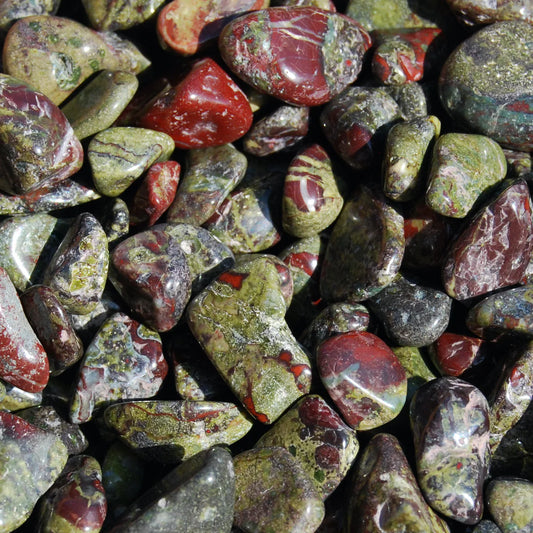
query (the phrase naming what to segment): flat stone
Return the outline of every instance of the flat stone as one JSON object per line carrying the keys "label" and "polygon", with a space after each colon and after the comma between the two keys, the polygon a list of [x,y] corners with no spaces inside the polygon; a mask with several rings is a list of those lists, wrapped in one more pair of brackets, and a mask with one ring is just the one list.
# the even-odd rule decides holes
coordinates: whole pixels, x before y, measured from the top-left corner
{"label": "flat stone", "polygon": [[98,30],[107,31],[125,30],[141,24],[153,16],[164,2],[164,0],[122,0],[118,1],[110,0],[81,0],[92,27]]}

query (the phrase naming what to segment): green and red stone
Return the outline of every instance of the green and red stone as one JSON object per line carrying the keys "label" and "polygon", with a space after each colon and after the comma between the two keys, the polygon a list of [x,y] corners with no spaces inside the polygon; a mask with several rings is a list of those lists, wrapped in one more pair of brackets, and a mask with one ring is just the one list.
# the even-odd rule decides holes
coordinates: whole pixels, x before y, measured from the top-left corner
{"label": "green and red stone", "polygon": [[321,380],[346,421],[353,429],[366,430],[382,426],[396,417],[400,412],[406,400],[407,380],[404,369],[390,348],[377,336],[368,332],[348,332],[328,339],[321,343],[317,350],[317,365]]}
{"label": "green and red stone", "polygon": [[475,337],[447,332],[444,332],[431,346],[429,352],[432,362],[441,374],[456,377],[461,375],[475,364],[484,354],[484,340]]}
{"label": "green and red stone", "polygon": [[485,25],[500,21],[509,20],[521,20],[526,22],[533,23],[533,7],[530,0],[498,0],[494,3],[483,0],[445,0],[451,10],[461,23],[467,26]]}
{"label": "green and red stone", "polygon": [[355,21],[341,14],[305,6],[301,7],[275,7],[243,15],[226,25],[220,36],[219,46],[222,57],[231,70],[252,87],[290,104],[305,106],[316,106],[326,103],[355,81],[361,69],[364,53],[370,48],[371,39],[368,33]]}

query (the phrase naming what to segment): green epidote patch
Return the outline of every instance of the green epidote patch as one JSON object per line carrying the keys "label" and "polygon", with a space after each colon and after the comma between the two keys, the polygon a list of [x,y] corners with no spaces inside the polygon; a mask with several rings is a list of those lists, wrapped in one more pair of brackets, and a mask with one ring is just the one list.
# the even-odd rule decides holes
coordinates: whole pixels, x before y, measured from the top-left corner
{"label": "green epidote patch", "polygon": [[488,486],[486,495],[488,507],[490,513],[503,533],[527,533],[533,531],[533,508],[531,504],[533,500],[533,483],[525,479],[513,478],[496,478],[491,481]]}

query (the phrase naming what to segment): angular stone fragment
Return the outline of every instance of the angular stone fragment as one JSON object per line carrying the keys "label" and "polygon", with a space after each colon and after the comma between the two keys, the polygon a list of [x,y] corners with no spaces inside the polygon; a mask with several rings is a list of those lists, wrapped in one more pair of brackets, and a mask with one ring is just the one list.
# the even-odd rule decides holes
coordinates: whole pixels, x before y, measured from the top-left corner
{"label": "angular stone fragment", "polygon": [[164,0],[89,0],[81,0],[92,26],[96,29],[106,31],[125,30],[138,25],[144,22],[152,17],[164,2]]}

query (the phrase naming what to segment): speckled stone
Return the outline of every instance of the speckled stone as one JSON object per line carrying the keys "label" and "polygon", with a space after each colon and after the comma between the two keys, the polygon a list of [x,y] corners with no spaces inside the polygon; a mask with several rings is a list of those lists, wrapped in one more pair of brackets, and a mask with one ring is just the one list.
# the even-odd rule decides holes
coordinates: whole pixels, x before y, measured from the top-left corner
{"label": "speckled stone", "polygon": [[252,415],[262,423],[271,423],[279,417],[286,408],[301,396],[309,392],[311,381],[311,372],[308,356],[293,336],[284,319],[287,304],[283,294],[282,281],[275,260],[260,256],[223,273],[189,304],[187,317],[190,329],[214,365],[238,398]]}
{"label": "speckled stone", "polygon": [[275,447],[251,449],[234,457],[236,484],[236,495],[234,524],[243,531],[263,533],[278,531],[289,533],[314,533],[324,518],[324,504],[313,483],[298,461],[285,448]]}
{"label": "speckled stone", "polygon": [[180,533],[211,533],[215,531],[222,533],[231,533],[235,498],[235,475],[231,454],[221,447],[214,447],[194,456],[171,471],[136,501],[121,519],[120,523],[112,529],[110,533],[164,533],[170,531],[180,531]]}
{"label": "speckled stone", "polygon": [[529,0],[499,0],[495,3],[488,3],[484,0],[445,0],[449,7],[458,19],[464,24],[468,26],[486,24],[490,24],[498,21],[509,20],[522,20],[533,24],[533,7]]}
{"label": "speckled stone", "polygon": [[406,404],[409,404],[416,390],[426,383],[436,378],[436,377],[430,369],[420,349],[416,347],[391,347],[392,351],[400,362],[405,371],[407,378],[407,397]]}
{"label": "speckled stone", "polygon": [[108,31],[125,30],[141,24],[153,16],[164,2],[164,0],[82,0],[82,2],[92,27],[98,30]]}
{"label": "speckled stone", "polygon": [[22,80],[44,94],[57,105],[63,101],[82,83],[93,74],[103,69],[128,71],[138,73],[145,69],[150,63],[133,44],[115,34],[107,33],[98,33],[73,20],[54,16],[41,15],[23,18],[12,26],[6,38],[3,52],[5,73]]}
{"label": "speckled stone", "polygon": [[451,297],[462,300],[482,295],[491,291],[518,283],[523,279],[533,248],[533,236],[531,198],[527,184],[521,180],[510,183],[485,207],[479,211],[467,227],[453,242],[449,250],[443,266],[442,277],[445,290]]}
{"label": "speckled stone", "polygon": [[461,523],[474,524],[480,520],[483,512],[483,486],[488,470],[490,457],[489,444],[489,417],[487,400],[476,387],[458,378],[443,377],[422,386],[416,393],[411,402],[410,413],[416,457],[416,464],[418,481],[426,499],[434,510]]}
{"label": "speckled stone", "polygon": [[219,47],[222,57],[230,69],[245,82],[255,88],[290,104],[312,106],[324,104],[356,80],[361,69],[363,56],[371,44],[371,37],[358,23],[338,13],[328,12],[312,7],[281,7],[267,9],[244,15],[226,25],[220,36]]}
{"label": "speckled stone", "polygon": [[472,337],[455,333],[445,332],[430,346],[429,352],[432,362],[440,374],[458,377],[475,364],[477,358],[483,357],[484,349],[484,341],[476,337]]}
{"label": "speckled stone", "polygon": [[532,159],[531,154],[515,150],[503,149],[506,158],[510,177],[514,177],[518,178],[522,177],[526,179],[532,173]]}
{"label": "speckled stone", "polygon": [[106,235],[110,248],[111,248],[130,233],[130,215],[128,207],[123,199],[117,197],[115,198],[104,198],[101,204],[103,207],[100,216],[100,221]]}
{"label": "speckled stone", "polygon": [[503,533],[527,533],[533,531],[533,511],[530,504],[533,500],[533,484],[530,480],[515,478],[497,478],[492,480],[487,486],[486,495],[488,510]]}
{"label": "speckled stone", "polygon": [[173,401],[156,400],[152,401],[136,401],[114,404],[107,408],[104,417],[107,425],[118,433],[123,442],[142,456],[165,463],[177,463],[213,446],[224,444],[230,445],[244,437],[252,427],[252,422],[246,414],[235,405],[228,402],[196,401]]}
{"label": "speckled stone", "polygon": [[437,212],[443,215],[456,218],[463,218],[468,214],[482,193],[486,191],[492,186],[504,179],[507,171],[507,163],[503,151],[498,144],[491,139],[481,135],[454,133],[448,133],[438,138],[433,151],[431,167],[429,171],[426,198],[427,205]]}
{"label": "speckled stone", "polygon": [[102,227],[95,217],[89,213],[81,213],[74,221],[51,259],[43,277],[43,283],[49,286],[54,292],[58,299],[68,312],[86,314],[95,308],[103,292],[107,278],[109,262],[109,257],[107,237]]}
{"label": "speckled stone", "polygon": [[400,85],[384,86],[383,88],[395,101],[399,107],[401,116],[405,120],[411,120],[416,118],[420,118],[428,116],[428,99],[422,86],[418,82],[413,82],[408,84]]}
{"label": "speckled stone", "polygon": [[318,234],[333,223],[341,211],[344,201],[338,188],[331,161],[326,151],[319,144],[314,144],[301,150],[291,161],[285,179],[282,203],[282,222],[284,230],[295,237],[303,238]]}
{"label": "speckled stone", "polygon": [[272,428],[259,439],[255,446],[256,448],[273,447],[282,447],[286,449],[298,460],[313,482],[318,492],[324,500],[332,493],[346,475],[356,457],[359,448],[359,444],[355,432],[345,424],[336,412],[318,395],[308,395],[300,400],[274,424]]}
{"label": "speckled stone", "polygon": [[12,385],[9,383],[0,379],[0,387],[2,390],[3,397],[0,401],[0,410],[3,410],[12,412],[31,407],[40,405],[43,398],[42,392],[28,392]]}
{"label": "speckled stone", "polygon": [[110,127],[120,115],[135,93],[138,87],[138,80],[134,74],[124,71],[103,70],[78,92],[62,109],[74,130],[75,135],[81,140]]}
{"label": "speckled stone", "polygon": [[368,301],[368,305],[372,311],[381,322],[388,336],[395,345],[417,347],[426,346],[437,340],[447,327],[450,317],[452,301],[444,292],[413,282],[399,274],[394,280]]}
{"label": "speckled stone", "polygon": [[533,40],[533,25],[520,21],[497,22],[479,31],[461,43],[457,49],[449,56],[442,70],[439,82],[440,97],[443,105],[455,121],[473,131],[490,137],[505,147],[530,152],[533,148],[533,115],[531,111],[533,104],[533,57],[530,52],[530,47]]}
{"label": "speckled stone", "polygon": [[321,273],[320,286],[322,297],[328,301],[340,301],[347,300],[355,302],[364,300],[378,293],[394,279],[399,270],[403,257],[405,242],[402,216],[379,195],[364,186],[359,186],[354,195],[345,205],[334,226],[327,248]]}
{"label": "speckled stone", "polygon": [[271,6],[311,6],[316,7],[321,9],[335,12],[336,8],[332,0],[271,0]]}
{"label": "speckled stone", "polygon": [[321,126],[326,137],[339,156],[348,164],[358,170],[367,169],[376,160],[384,145],[387,131],[393,124],[401,118],[401,111],[394,99],[382,88],[353,87],[353,85],[333,99],[323,110],[320,117]]}
{"label": "speckled stone", "polygon": [[33,191],[45,185],[54,185],[73,175],[81,168],[83,160],[83,149],[66,117],[49,98],[14,77],[0,74],[0,139],[2,171],[0,175],[0,189],[10,194],[22,194]]}
{"label": "speckled stone", "polygon": [[377,336],[368,332],[349,332],[334,336],[321,343],[317,349],[317,366],[320,377],[326,389],[340,411],[345,421],[354,429],[363,430],[374,429],[394,419],[400,412],[406,400],[407,380],[404,369],[390,348]]}
{"label": "speckled stone", "polygon": [[38,533],[58,532],[65,533],[97,533],[101,530],[107,511],[107,503],[102,481],[102,475],[101,468],[97,460],[87,455],[78,455],[70,458],[60,476],[40,502]]}
{"label": "speckled stone", "polygon": [[162,229],[152,229],[133,235],[121,242],[113,251],[111,256],[109,277],[114,286],[133,311],[138,314],[146,325],[158,331],[168,331],[177,324],[190,297],[192,279],[187,259],[178,241]]}
{"label": "speckled stone", "polygon": [[402,531],[413,533],[449,533],[449,529],[445,522],[427,505],[418,487],[416,479],[405,456],[399,441],[393,435],[381,433],[373,437],[361,455],[353,474],[353,480],[351,486],[346,531],[373,533],[394,533]]}
{"label": "speckled stone", "polygon": [[244,177],[248,163],[245,155],[240,152],[230,143],[220,146],[187,151],[186,168],[174,201],[170,207],[167,216],[167,221],[201,225],[209,219],[227,196],[238,184]]}
{"label": "speckled stone", "polygon": [[25,291],[20,297],[23,308],[29,323],[46,351],[49,361],[51,375],[57,375],[77,362],[83,356],[83,344],[74,329],[69,315],[50,287],[43,285],[34,285]]}
{"label": "speckled stone", "polygon": [[481,520],[474,528],[471,533],[502,533],[499,527],[495,523],[490,520]]}
{"label": "speckled stone", "polygon": [[154,163],[168,160],[174,150],[174,143],[171,137],[163,133],[142,128],[124,127],[113,127],[98,133],[90,142],[88,148],[88,156],[96,189],[102,194],[108,196],[118,196],[123,192]]}
{"label": "speckled stone", "polygon": [[385,195],[392,200],[399,201],[407,201],[412,200],[418,196],[425,179],[424,166],[431,143],[440,133],[441,124],[436,115],[414,119],[396,124],[390,129],[387,138],[383,163],[383,190]]}
{"label": "speckled stone", "polygon": [[0,478],[2,482],[0,486],[0,523],[4,532],[14,531],[19,526],[29,517],[37,501],[46,491],[58,477],[67,461],[68,457],[67,451],[61,440],[51,433],[41,430],[15,415],[4,411],[0,411],[0,455],[3,459],[0,464]]}
{"label": "speckled stone", "polygon": [[60,5],[60,0],[5,0],[0,6],[0,29],[7,31],[12,24],[17,20],[28,16],[39,15],[55,15]]}

